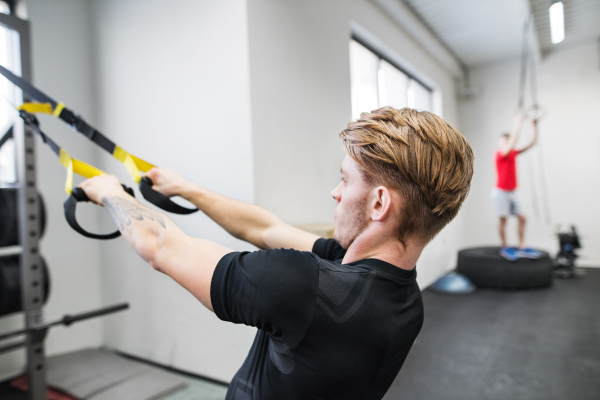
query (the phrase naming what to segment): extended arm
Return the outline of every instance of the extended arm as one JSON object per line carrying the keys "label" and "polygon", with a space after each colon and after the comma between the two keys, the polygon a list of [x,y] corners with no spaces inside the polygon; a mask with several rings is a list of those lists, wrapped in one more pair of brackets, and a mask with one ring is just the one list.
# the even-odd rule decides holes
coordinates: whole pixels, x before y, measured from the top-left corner
{"label": "extended arm", "polygon": [[529,149],[535,145],[537,140],[538,131],[537,124],[538,122],[535,118],[533,121],[532,119],[533,129],[532,138],[530,142],[526,146],[519,150],[520,154],[521,153]]}
{"label": "extended arm", "polygon": [[501,154],[504,156],[508,155],[514,148],[518,140],[519,135],[521,130],[522,124],[525,117],[523,114],[519,114],[516,118],[513,127],[513,129],[508,139],[504,145],[500,150]]}
{"label": "extended arm", "polygon": [[192,203],[233,236],[237,238],[248,242],[262,249],[285,248],[291,248],[302,251],[311,251],[318,236],[288,225],[272,213],[258,206],[235,200],[219,194],[212,192],[197,185],[186,181],[173,171],[163,168],[156,168],[149,171],[147,175],[154,181],[154,189],[168,196],[179,195]]}
{"label": "extended arm", "polygon": [[137,253],[155,269],[164,273],[169,276],[195,296],[204,306],[213,311],[210,296],[210,287],[213,273],[220,259],[232,250],[207,240],[194,238],[187,235],[177,227],[173,221],[164,215],[144,206],[123,191],[116,177],[103,175],[84,181],[81,186],[91,200],[106,207],[125,238]]}

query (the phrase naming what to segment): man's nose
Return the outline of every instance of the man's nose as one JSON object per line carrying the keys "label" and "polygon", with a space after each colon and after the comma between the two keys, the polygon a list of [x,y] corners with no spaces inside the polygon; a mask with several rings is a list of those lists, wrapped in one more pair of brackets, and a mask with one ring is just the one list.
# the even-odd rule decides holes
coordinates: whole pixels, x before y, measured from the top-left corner
{"label": "man's nose", "polygon": [[340,201],[340,194],[339,189],[340,185],[339,185],[331,191],[331,194],[334,199],[338,202]]}

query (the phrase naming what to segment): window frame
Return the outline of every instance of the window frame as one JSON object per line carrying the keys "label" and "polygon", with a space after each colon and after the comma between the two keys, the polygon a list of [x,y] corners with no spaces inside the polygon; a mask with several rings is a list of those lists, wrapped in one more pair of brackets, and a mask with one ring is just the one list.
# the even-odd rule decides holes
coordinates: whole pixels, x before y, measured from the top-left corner
{"label": "window frame", "polygon": [[[15,17],[11,14],[0,13],[0,27],[14,31],[18,36],[18,46],[13,49],[15,58],[10,65],[4,66],[10,69],[16,74],[31,82],[30,53],[30,42],[28,22]],[[12,141],[14,145],[15,157],[14,155],[15,175],[15,182],[0,182],[0,186],[5,187],[13,187],[17,185],[24,175],[19,166],[19,154],[18,156],[19,146],[15,139],[18,135],[23,133],[24,128],[21,119],[17,118],[12,126],[9,130],[12,129],[13,134]],[[19,88],[15,88],[15,95],[13,99],[19,104],[25,100],[25,96]],[[4,135],[5,132],[1,132],[0,135]],[[0,77],[1,80],[6,78]]]}
{"label": "window frame", "polygon": [[390,64],[407,76],[410,79],[414,80],[426,89],[431,93],[432,97],[436,89],[432,87],[400,64],[373,46],[367,41],[366,41],[359,36],[353,33],[350,39],[355,41],[367,49],[379,58],[379,60],[383,60]]}

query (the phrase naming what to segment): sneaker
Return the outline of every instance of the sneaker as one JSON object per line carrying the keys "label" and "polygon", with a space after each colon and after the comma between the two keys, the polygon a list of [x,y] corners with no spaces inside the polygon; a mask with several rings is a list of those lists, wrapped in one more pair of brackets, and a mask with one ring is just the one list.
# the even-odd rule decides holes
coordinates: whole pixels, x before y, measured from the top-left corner
{"label": "sneaker", "polygon": [[533,259],[537,259],[541,257],[541,252],[537,250],[530,248],[519,248],[517,252],[518,256],[520,257]]}
{"label": "sneaker", "polygon": [[510,261],[515,261],[519,259],[519,255],[516,249],[514,248],[508,247],[504,247],[500,250],[499,255]]}

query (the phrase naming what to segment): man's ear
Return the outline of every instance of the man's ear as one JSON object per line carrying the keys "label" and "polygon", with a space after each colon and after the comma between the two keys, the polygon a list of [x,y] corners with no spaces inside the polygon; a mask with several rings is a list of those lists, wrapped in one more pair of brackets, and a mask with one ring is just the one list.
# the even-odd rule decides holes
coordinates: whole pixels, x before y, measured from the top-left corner
{"label": "man's ear", "polygon": [[383,186],[379,186],[373,189],[374,198],[372,202],[371,217],[372,220],[381,222],[387,218],[391,214],[392,210],[392,203],[394,202],[395,198],[387,187]]}

